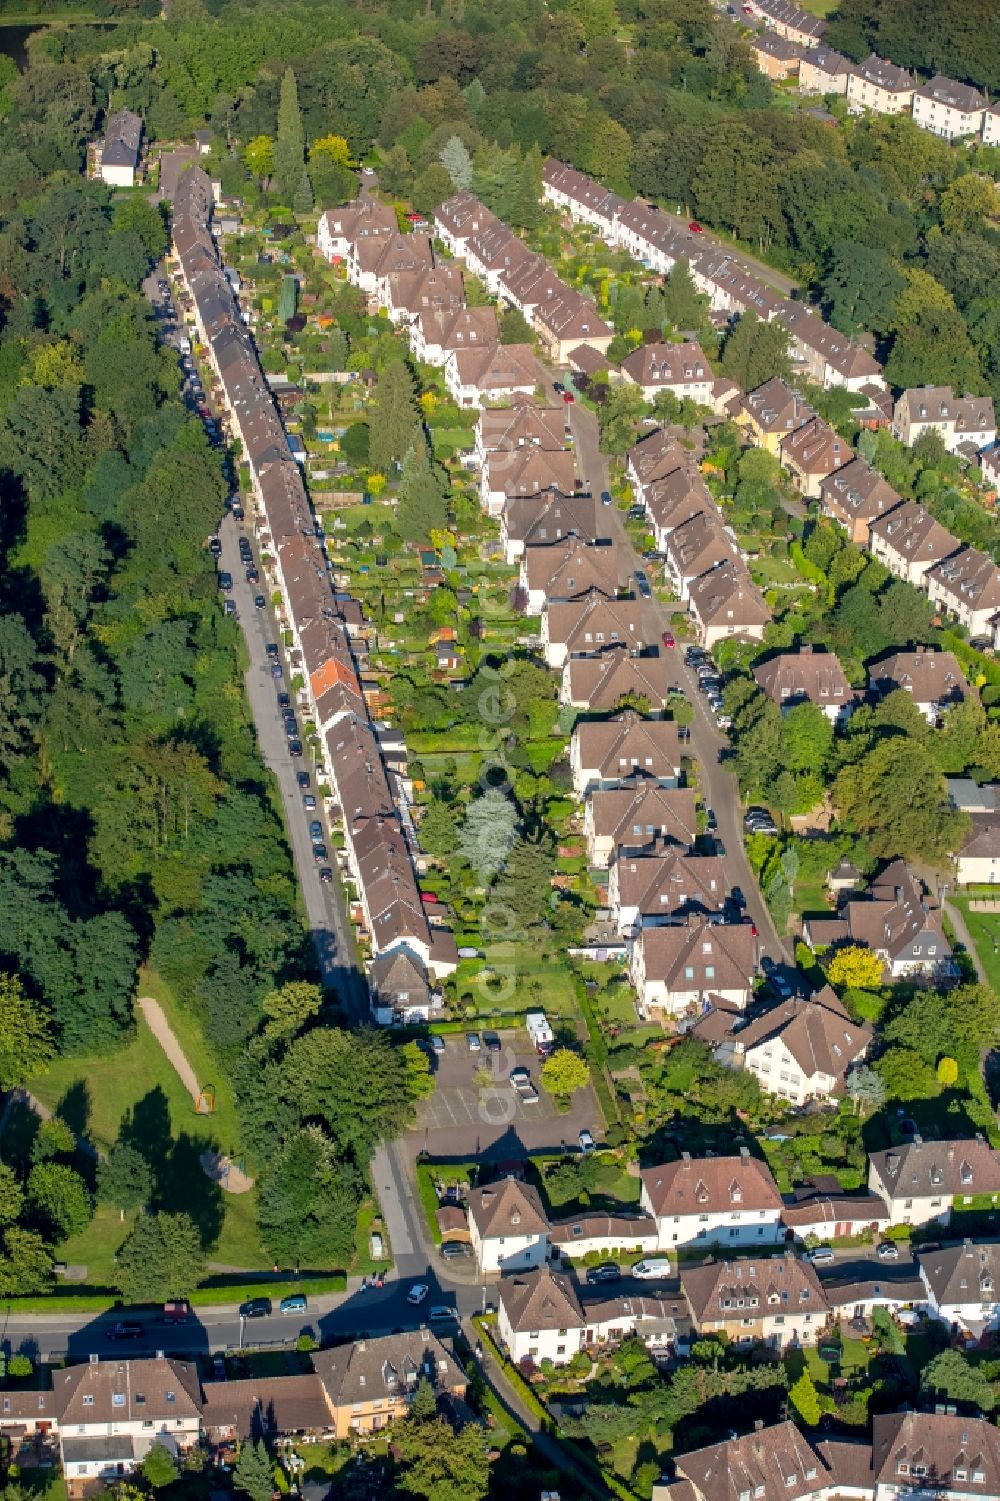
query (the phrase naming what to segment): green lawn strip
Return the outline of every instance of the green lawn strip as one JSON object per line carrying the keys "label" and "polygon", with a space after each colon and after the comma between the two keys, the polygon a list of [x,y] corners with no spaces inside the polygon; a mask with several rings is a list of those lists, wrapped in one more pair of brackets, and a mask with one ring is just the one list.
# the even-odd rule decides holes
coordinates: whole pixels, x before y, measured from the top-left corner
{"label": "green lawn strip", "polygon": [[[346,1290],[346,1276],[344,1272],[316,1273],[261,1281],[259,1271],[243,1279],[220,1275],[207,1279],[189,1295],[191,1307],[207,1307],[227,1305],[258,1296],[275,1299],[296,1292],[317,1295],[340,1292]],[[54,1293],[48,1296],[9,1299],[5,1305],[13,1316],[24,1315],[51,1316],[76,1313],[98,1314],[121,1305],[120,1297],[114,1289],[93,1287],[74,1293]]]}
{"label": "green lawn strip", "polygon": [[574,975],[576,998],[585,1021],[590,1038],[585,1047],[585,1055],[589,1064],[597,1098],[608,1127],[620,1123],[620,1113],[617,1102],[612,1092],[608,1070],[609,1058],[608,1050],[589,996],[579,975]]}
{"label": "green lawn strip", "polygon": [[355,1234],[355,1256],[352,1271],[361,1275],[370,1275],[381,1270],[387,1270],[392,1264],[391,1255],[373,1260],[370,1247],[370,1238],[373,1224],[378,1220],[384,1246],[388,1247],[388,1236],[377,1207],[374,1201],[368,1201],[362,1207],[358,1215]]}
{"label": "green lawn strip", "polygon": [[416,1164],[418,1195],[433,1242],[438,1246],[442,1239],[437,1220],[439,1201],[435,1184],[439,1182],[469,1184],[477,1167],[476,1162],[460,1163],[444,1163],[423,1161]]}
{"label": "green lawn strip", "polygon": [[1000,957],[995,950],[1000,947],[1000,914],[970,910],[970,897],[952,895],[947,899],[963,916],[978,957],[993,989],[1000,992]]}

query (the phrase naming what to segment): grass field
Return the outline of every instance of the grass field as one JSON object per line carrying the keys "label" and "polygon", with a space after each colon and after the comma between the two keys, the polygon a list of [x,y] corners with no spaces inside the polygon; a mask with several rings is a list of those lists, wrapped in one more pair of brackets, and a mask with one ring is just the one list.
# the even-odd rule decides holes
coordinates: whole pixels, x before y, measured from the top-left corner
{"label": "grass field", "polygon": [[991,986],[1000,993],[1000,913],[989,913],[970,911],[968,897],[949,896],[949,902],[959,910],[964,918],[970,935]]}

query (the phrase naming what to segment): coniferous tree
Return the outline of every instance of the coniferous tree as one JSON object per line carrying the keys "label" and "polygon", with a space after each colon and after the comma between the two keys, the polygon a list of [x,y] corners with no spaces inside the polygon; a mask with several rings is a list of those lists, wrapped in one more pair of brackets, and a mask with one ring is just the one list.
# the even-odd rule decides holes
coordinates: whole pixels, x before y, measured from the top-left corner
{"label": "coniferous tree", "polygon": [[453,135],[446,142],[439,155],[439,161],[448,173],[453,187],[456,191],[472,188],[473,165],[470,153],[458,135]]}
{"label": "coniferous tree", "polygon": [[371,469],[386,474],[394,463],[401,462],[409,448],[418,419],[413,380],[409,370],[402,360],[393,360],[386,365],[381,374],[372,399],[369,415],[369,456]]}
{"label": "coniferous tree", "polygon": [[309,172],[307,168],[303,166],[293,199],[293,207],[296,213],[304,215],[310,213],[314,206],[314,196]]}
{"label": "coniferous tree", "polygon": [[304,136],[294,71],[290,67],[285,70],[280,89],[277,135],[274,150],[274,167],[279,187],[288,200],[292,198],[300,184],[304,159]]}

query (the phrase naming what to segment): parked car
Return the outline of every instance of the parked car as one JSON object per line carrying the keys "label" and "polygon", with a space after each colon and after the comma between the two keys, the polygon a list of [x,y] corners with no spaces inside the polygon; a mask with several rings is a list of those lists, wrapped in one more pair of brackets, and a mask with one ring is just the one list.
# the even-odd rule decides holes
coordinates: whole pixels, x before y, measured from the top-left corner
{"label": "parked car", "polygon": [[212,537],[209,545],[209,549],[213,557],[217,558],[221,555],[222,549],[222,541],[217,537]]}
{"label": "parked car", "polygon": [[676,644],[674,635],[668,631],[662,634],[662,640],[664,647],[673,648]]}
{"label": "parked car", "polygon": [[883,1241],[877,1247],[877,1258],[884,1261],[898,1261],[900,1257],[899,1247],[894,1241]]}
{"label": "parked car", "polygon": [[652,596],[652,590],[647,576],[644,571],[636,569],[634,573],[635,580],[639,591],[640,596],[644,599],[650,599]]}
{"label": "parked car", "polygon": [[528,1068],[523,1066],[518,1066],[511,1070],[510,1079],[511,1083],[516,1085],[520,1081],[526,1082],[530,1080],[530,1072]]}
{"label": "parked car", "polygon": [[306,812],[310,812],[315,810],[317,806],[317,801],[315,795],[311,793],[306,793],[303,797],[303,806]]}
{"label": "parked car", "polygon": [[318,874],[320,881],[324,884],[330,884],[333,880],[333,869],[329,866],[323,866],[319,868]]}
{"label": "parked car", "polygon": [[459,1241],[448,1241],[441,1244],[440,1249],[441,1256],[447,1260],[455,1260],[470,1257],[473,1251],[470,1244]]}
{"label": "parked car", "polygon": [[429,1039],[431,1048],[434,1053],[439,1055],[445,1052],[445,1042],[443,1037],[438,1034],[431,1034]]}
{"label": "parked car", "polygon": [[283,1315],[302,1313],[307,1310],[307,1296],[298,1292],[281,1299],[279,1305],[279,1313]]}
{"label": "parked car", "polygon": [[621,1270],[618,1264],[613,1262],[607,1262],[588,1269],[586,1275],[586,1281],[590,1284],[598,1284],[618,1281],[621,1277]]}
{"label": "parked car", "polygon": [[246,582],[252,585],[256,585],[259,581],[259,572],[256,566],[251,564],[245,569]]}
{"label": "parked car", "polygon": [[603,505],[610,506],[612,500],[611,493],[604,489],[601,493],[601,501]]}
{"label": "parked car", "polygon": [[303,770],[296,772],[296,779],[297,785],[301,790],[305,790],[309,788],[311,784],[310,772]]}
{"label": "parked car", "polygon": [[480,1037],[478,1033],[472,1032],[467,1035],[467,1042],[468,1050],[472,1053],[476,1053],[480,1051],[482,1046]]}
{"label": "parked car", "polygon": [[828,1245],[822,1245],[817,1247],[808,1253],[808,1259],[815,1265],[830,1265],[835,1261],[833,1249]]}
{"label": "parked car", "polygon": [[281,711],[289,710],[292,708],[290,695],[285,691],[279,691],[276,700],[278,706]]}
{"label": "parked car", "polygon": [[218,588],[225,593],[231,592],[233,585],[233,581],[231,573],[224,571],[220,571],[218,575]]}
{"label": "parked car", "polygon": [[317,864],[325,864],[329,858],[327,849],[324,843],[313,843],[312,850],[313,856]]}
{"label": "parked car", "polygon": [[120,1320],[106,1331],[105,1337],[112,1341],[121,1341],[141,1338],[145,1332],[142,1324],[134,1320]]}
{"label": "parked car", "polygon": [[271,642],[266,644],[265,649],[266,656],[270,659],[277,660],[279,656],[279,646],[275,643]]}
{"label": "parked car", "polygon": [[189,1303],[183,1299],[169,1301],[164,1304],[163,1315],[164,1322],[172,1324],[187,1322],[191,1312]]}
{"label": "parked car", "polygon": [[482,1035],[483,1043],[486,1051],[493,1053],[501,1051],[501,1044],[500,1039],[497,1033],[492,1031],[485,1031]]}
{"label": "parked car", "polygon": [[671,1265],[669,1260],[665,1258],[651,1258],[641,1260],[632,1266],[631,1271],[632,1276],[641,1280],[663,1279],[671,1275]]}
{"label": "parked car", "polygon": [[231,618],[237,619],[239,618],[237,605],[233,599],[226,599],[224,603],[224,611],[225,615]]}
{"label": "parked car", "polygon": [[439,1324],[457,1322],[458,1316],[455,1309],[444,1305],[435,1305],[430,1308],[426,1316],[428,1323]]}
{"label": "parked car", "polygon": [[553,388],[556,393],[561,395],[565,392],[566,388],[562,382],[554,381],[553,384]]}
{"label": "parked car", "polygon": [[266,606],[266,600],[264,595],[260,594],[256,594],[253,601],[256,608],[263,610]]}
{"label": "parked car", "polygon": [[561,396],[565,404],[575,404],[575,395],[571,392],[565,389]]}
{"label": "parked car", "polygon": [[579,1146],[581,1151],[586,1154],[594,1151],[596,1147],[595,1139],[592,1134],[588,1129],[585,1128],[580,1130],[578,1137]]}
{"label": "parked car", "polygon": [[407,1295],[407,1303],[414,1306],[421,1304],[428,1297],[429,1287],[425,1284],[415,1283],[410,1289]]}
{"label": "parked car", "polygon": [[309,829],[311,838],[314,843],[318,843],[322,842],[325,836],[322,824],[318,819],[310,820]]}
{"label": "parked car", "polygon": [[264,1297],[257,1297],[248,1300],[240,1306],[240,1317],[244,1319],[252,1319],[270,1316],[272,1309],[271,1299]]}
{"label": "parked car", "polygon": [[301,757],[303,753],[303,749],[301,741],[297,739],[291,739],[288,744],[289,753],[293,757]]}
{"label": "parked car", "polygon": [[691,232],[696,234],[700,234],[704,232],[703,228],[697,221],[690,221],[688,227]]}

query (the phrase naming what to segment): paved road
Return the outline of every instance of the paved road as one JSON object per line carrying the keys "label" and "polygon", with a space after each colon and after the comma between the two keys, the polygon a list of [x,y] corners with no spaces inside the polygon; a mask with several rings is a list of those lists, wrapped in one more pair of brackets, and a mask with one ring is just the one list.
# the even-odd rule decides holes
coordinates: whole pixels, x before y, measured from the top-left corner
{"label": "paved road", "polygon": [[[720,757],[729,747],[728,737],[719,730],[697,687],[696,677],[684,663],[681,647],[664,649],[672,666],[671,686],[682,690],[694,708],[690,747],[699,765],[705,800],[716,814],[730,886],[739,886],[747,899],[747,911],[760,933],[759,958],[768,956],[779,962],[790,962],[793,954],[779,936],[745,853],[742,823],[743,813],[738,784]],[[570,419],[581,476],[596,496],[609,487],[607,457],[600,450],[597,417],[579,401],[570,408]],[[611,537],[633,568],[645,566],[634,548],[626,530],[622,513],[613,505],[602,509]],[[671,609],[655,599],[646,602],[647,640],[658,641],[670,626]],[[560,399],[551,390],[551,378],[546,382],[553,400]]]}

